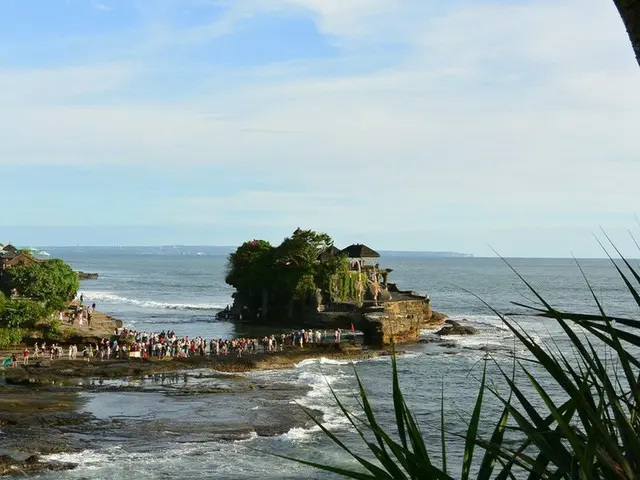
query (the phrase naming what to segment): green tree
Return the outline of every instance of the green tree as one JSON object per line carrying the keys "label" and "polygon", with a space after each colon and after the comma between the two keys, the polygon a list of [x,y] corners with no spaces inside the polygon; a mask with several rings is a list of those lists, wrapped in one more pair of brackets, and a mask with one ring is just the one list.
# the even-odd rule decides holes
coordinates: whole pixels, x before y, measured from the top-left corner
{"label": "green tree", "polygon": [[37,321],[45,317],[48,313],[43,304],[37,301],[26,299],[12,299],[5,301],[0,312],[0,326],[5,327],[10,329],[15,328],[29,328],[34,327]]}
{"label": "green tree", "polygon": [[270,261],[274,248],[268,241],[262,240],[252,240],[244,243],[234,252],[229,255],[225,282],[240,291],[262,286],[267,279],[270,268]]}
{"label": "green tree", "polygon": [[254,312],[261,308],[275,314],[280,314],[287,310],[291,315],[296,304],[302,308],[307,300],[313,296],[318,288],[322,288],[333,271],[329,265],[335,264],[318,262],[318,254],[334,244],[331,237],[325,233],[320,233],[310,230],[297,229],[290,237],[285,238],[281,244],[276,247],[263,240],[254,240],[244,243],[234,252],[230,254],[227,269],[226,282],[236,288],[236,300],[240,299],[240,303]]}
{"label": "green tree", "polygon": [[45,302],[51,310],[58,309],[72,299],[76,294],[79,288],[79,281],[77,275],[68,264],[58,259],[52,259],[42,262],[34,263],[30,265],[24,265],[10,268],[5,271],[3,284],[4,291],[8,292],[15,288],[21,296]]}
{"label": "green tree", "polygon": [[274,277],[277,281],[273,284],[277,289],[277,295],[281,301],[289,303],[294,300],[305,301],[310,295],[314,295],[317,288],[316,278],[321,264],[317,260],[319,253],[333,245],[333,241],[327,233],[319,233],[312,230],[305,230],[297,229],[291,236],[284,239],[274,252],[275,260],[274,268],[275,272]]}

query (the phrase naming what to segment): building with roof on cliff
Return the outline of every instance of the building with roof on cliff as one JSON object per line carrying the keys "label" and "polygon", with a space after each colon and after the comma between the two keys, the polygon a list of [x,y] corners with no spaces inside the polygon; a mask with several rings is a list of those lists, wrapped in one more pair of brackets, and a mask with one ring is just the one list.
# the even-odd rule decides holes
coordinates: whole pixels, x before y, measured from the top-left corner
{"label": "building with roof on cliff", "polygon": [[0,246],[0,272],[1,272],[8,268],[17,266],[30,265],[39,262],[39,260],[24,252],[19,250],[11,244]]}

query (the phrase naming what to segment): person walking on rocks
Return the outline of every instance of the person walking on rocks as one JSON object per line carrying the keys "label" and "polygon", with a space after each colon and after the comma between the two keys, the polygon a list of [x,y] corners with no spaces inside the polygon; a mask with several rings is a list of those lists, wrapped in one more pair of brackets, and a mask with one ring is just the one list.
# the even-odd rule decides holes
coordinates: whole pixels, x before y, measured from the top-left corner
{"label": "person walking on rocks", "polygon": [[23,352],[23,363],[24,365],[28,365],[29,355],[29,351],[27,347],[26,346]]}

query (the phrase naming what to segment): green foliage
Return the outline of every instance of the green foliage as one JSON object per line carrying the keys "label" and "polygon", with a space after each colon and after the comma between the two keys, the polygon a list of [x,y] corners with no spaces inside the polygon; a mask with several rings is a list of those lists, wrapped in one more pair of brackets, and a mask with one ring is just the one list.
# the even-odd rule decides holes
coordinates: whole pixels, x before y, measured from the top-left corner
{"label": "green foliage", "polygon": [[38,320],[40,320],[47,315],[48,312],[42,303],[28,299],[11,299],[5,301],[0,314],[0,326],[11,328],[33,328]]}
{"label": "green foliage", "polygon": [[350,301],[354,301],[358,302],[362,301],[362,296],[365,290],[367,289],[368,281],[366,274],[353,271],[341,271],[336,273],[332,277],[332,287],[331,289],[332,301],[337,301],[341,302]]}
{"label": "green foliage", "polygon": [[48,324],[43,327],[43,336],[45,340],[52,341],[59,341],[62,337],[61,323],[59,319],[55,319],[51,320]]}
{"label": "green foliage", "polygon": [[340,258],[327,262],[317,262],[318,253],[333,245],[332,240],[327,234],[298,229],[291,236],[286,238],[276,247],[263,240],[255,240],[243,243],[238,249],[229,256],[227,268],[226,282],[236,288],[245,305],[254,311],[261,307],[265,294],[269,303],[268,307],[270,312],[282,310],[294,301],[303,302],[313,296],[318,288],[323,289],[328,285],[332,274],[344,266]]}
{"label": "green foliage", "polygon": [[4,349],[18,344],[22,342],[23,336],[23,331],[18,328],[4,328],[0,327],[0,349]]}
{"label": "green foliage", "polygon": [[[531,359],[514,359],[513,373],[508,374],[497,361],[493,362],[508,389],[503,393],[491,382],[487,382],[485,365],[475,406],[465,435],[455,434],[464,444],[459,478],[468,479],[473,471],[478,480],[520,478],[523,472],[533,479],[638,479],[640,472],[640,361],[638,357],[640,321],[636,319],[608,316],[587,280],[587,285],[600,312],[596,315],[565,312],[553,307],[521,276],[514,271],[540,303],[540,307],[517,304],[531,309],[529,313],[556,321],[573,347],[572,355],[540,345],[510,318],[493,310],[531,355]],[[442,466],[432,463],[418,424],[405,403],[399,384],[395,354],[392,359],[393,399],[397,431],[393,436],[379,425],[362,384],[357,377],[363,419],[348,411],[333,392],[338,406],[365,443],[375,460],[357,454],[310,415],[328,437],[360,463],[362,469],[357,471],[301,460],[292,460],[349,478],[366,479],[391,479],[452,478],[447,471],[444,413],[441,413],[443,432],[439,450],[443,452]],[[627,272],[612,262],[634,301],[640,306],[640,272],[623,258]],[[489,428],[479,428],[486,397],[493,398],[501,407],[502,413]],[[515,383],[516,375],[526,379],[537,394],[537,400]],[[548,382],[543,385],[539,372],[533,375],[532,364],[546,373]],[[521,439],[504,439],[507,428]],[[481,431],[492,432],[490,438],[482,438]],[[481,456],[474,455],[479,448]]]}
{"label": "green foliage", "polygon": [[244,243],[234,252],[229,255],[227,267],[226,283],[234,287],[238,290],[243,290],[262,286],[268,279],[271,267],[271,259],[274,248],[268,241],[262,240],[253,240]]}
{"label": "green foliage", "polygon": [[316,286],[313,275],[309,274],[304,275],[297,281],[293,295],[293,298],[297,300],[304,300],[310,296],[315,295],[317,287]]}
{"label": "green foliage", "polygon": [[333,245],[331,237],[325,233],[317,233],[311,230],[302,230],[294,232],[291,237],[285,238],[281,244],[276,249],[276,264],[283,266],[306,269],[313,269],[317,259],[319,252]]}
{"label": "green foliage", "polygon": [[52,259],[42,262],[9,268],[4,272],[3,287],[6,293],[15,288],[21,296],[45,302],[53,309],[73,299],[79,289],[79,279],[68,264],[58,259]]}

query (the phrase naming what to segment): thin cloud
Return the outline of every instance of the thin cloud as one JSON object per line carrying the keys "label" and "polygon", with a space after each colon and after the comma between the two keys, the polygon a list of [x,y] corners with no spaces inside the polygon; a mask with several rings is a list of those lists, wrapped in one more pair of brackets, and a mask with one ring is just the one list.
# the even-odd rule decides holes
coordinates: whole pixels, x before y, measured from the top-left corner
{"label": "thin cloud", "polygon": [[[444,2],[397,1],[234,0],[215,4],[228,9],[213,19],[183,26],[169,22],[173,10],[156,13],[154,3],[143,3],[152,13],[131,38],[131,56],[128,62],[112,63],[102,37],[92,62],[46,69],[3,69],[0,73],[1,132],[0,165],[153,165],[178,171],[210,167],[220,173],[212,181],[238,194],[183,204],[174,199],[151,207],[179,222],[187,210],[191,222],[202,222],[213,211],[223,224],[295,224],[312,217],[328,229],[350,230],[354,218],[384,218],[385,227],[397,231],[428,226],[503,224],[499,218],[535,217],[538,226],[542,215],[625,212],[636,203],[634,179],[640,178],[640,165],[628,159],[637,158],[636,125],[640,125],[640,97],[637,66],[614,7],[598,0],[575,0],[527,2],[509,6],[488,2]],[[257,58],[245,52],[239,66],[223,66],[208,58],[195,61],[192,51],[222,46],[221,37],[240,33],[246,19],[259,18],[313,21],[325,41],[337,47],[327,59],[301,56],[276,63],[257,63]],[[280,195],[242,191],[257,182],[295,187],[303,192]],[[184,8],[181,2],[167,2],[177,8]],[[438,212],[448,212],[447,222]],[[205,6],[195,0],[187,5]]]}

